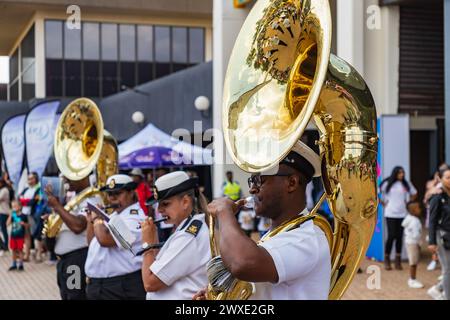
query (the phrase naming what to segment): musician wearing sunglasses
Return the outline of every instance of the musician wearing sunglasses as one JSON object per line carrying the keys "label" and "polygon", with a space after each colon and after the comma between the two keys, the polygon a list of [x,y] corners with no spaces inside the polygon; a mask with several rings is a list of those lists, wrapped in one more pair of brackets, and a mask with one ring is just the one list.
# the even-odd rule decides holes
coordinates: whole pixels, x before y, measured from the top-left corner
{"label": "musician wearing sunglasses", "polygon": [[198,177],[190,178],[185,172],[179,171],[166,174],[155,181],[154,196],[158,203],[158,209],[163,217],[167,218],[167,222],[174,225],[175,230],[166,241],[160,250],[154,246],[158,241],[157,229],[151,217],[142,224],[142,249],[144,257],[142,267],[142,277],[147,294],[147,300],[190,300],[194,293],[207,285],[206,263],[211,259],[208,228],[205,222],[206,199],[198,190]]}
{"label": "musician wearing sunglasses", "polygon": [[142,282],[141,273],[142,257],[132,254],[140,250],[141,234],[138,227],[145,218],[145,214],[141,208],[135,193],[136,184],[128,175],[118,174],[108,178],[106,185],[100,190],[106,192],[110,205],[116,209],[108,218],[112,219],[119,216],[124,223],[124,227],[133,235],[135,240],[131,244],[133,252],[124,249],[117,237],[112,235],[101,215],[97,215],[94,211],[89,211],[87,215],[88,224],[87,237],[89,248],[85,268],[87,279],[86,295],[89,300],[114,300],[118,299],[131,300],[145,300],[145,292]]}
{"label": "musician wearing sunglasses", "polygon": [[[280,229],[300,216],[308,215],[305,192],[307,184],[316,176],[320,175],[320,157],[306,145],[299,141],[279,165],[276,172],[250,176],[249,181],[250,192],[254,199],[254,208],[257,216],[272,219],[272,227],[258,243],[248,238],[240,228],[234,214],[245,204],[245,200],[234,202],[225,198],[216,200],[208,205],[208,210],[218,221],[220,237],[219,246],[222,259],[226,267],[236,279],[254,283],[254,292],[250,299],[280,299],[284,300],[327,299],[329,291],[331,267],[330,250],[326,236],[321,229],[314,224],[312,219],[308,219],[299,225],[289,229],[276,233]],[[193,299],[202,299],[201,292]]]}

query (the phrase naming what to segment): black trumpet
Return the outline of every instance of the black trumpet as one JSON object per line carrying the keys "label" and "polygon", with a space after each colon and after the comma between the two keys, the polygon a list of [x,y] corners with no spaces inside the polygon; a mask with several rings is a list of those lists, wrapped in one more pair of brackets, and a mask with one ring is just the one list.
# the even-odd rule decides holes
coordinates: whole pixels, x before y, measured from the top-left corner
{"label": "black trumpet", "polygon": [[[162,218],[155,220],[154,219],[154,224],[158,224],[167,220],[168,220],[168,217],[162,217]],[[141,225],[138,225],[137,229],[141,229]]]}

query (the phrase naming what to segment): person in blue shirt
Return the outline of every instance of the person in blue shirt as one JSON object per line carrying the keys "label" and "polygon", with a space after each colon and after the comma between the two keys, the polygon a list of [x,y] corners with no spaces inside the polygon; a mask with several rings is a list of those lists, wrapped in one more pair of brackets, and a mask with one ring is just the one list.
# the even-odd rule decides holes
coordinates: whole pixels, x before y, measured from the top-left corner
{"label": "person in blue shirt", "polygon": [[17,270],[22,271],[24,270],[23,263],[23,251],[25,235],[25,228],[28,226],[27,217],[26,215],[22,214],[22,210],[20,202],[16,200],[12,200],[12,212],[8,219],[8,225],[11,225],[10,248],[13,252],[12,257],[12,264],[8,271]]}

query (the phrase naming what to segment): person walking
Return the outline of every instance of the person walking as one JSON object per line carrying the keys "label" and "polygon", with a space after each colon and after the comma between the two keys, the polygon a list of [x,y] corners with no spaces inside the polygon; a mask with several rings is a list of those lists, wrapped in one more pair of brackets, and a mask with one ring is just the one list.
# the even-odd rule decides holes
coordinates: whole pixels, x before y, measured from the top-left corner
{"label": "person walking", "polygon": [[437,252],[442,268],[442,273],[443,277],[442,284],[444,295],[447,300],[450,300],[450,169],[446,168],[440,171],[440,177],[442,185],[442,193],[433,195],[430,201],[430,210],[429,233],[429,244],[428,248],[433,254]]}
{"label": "person walking", "polygon": [[388,236],[385,245],[385,270],[392,270],[390,256],[394,240],[396,253],[395,260],[395,269],[402,270],[401,262],[401,258],[403,234],[403,230],[402,223],[408,212],[406,206],[407,202],[417,199],[417,191],[413,184],[405,179],[405,172],[403,168],[397,165],[392,171],[391,175],[381,183],[381,202],[384,207],[384,214],[386,221]]}

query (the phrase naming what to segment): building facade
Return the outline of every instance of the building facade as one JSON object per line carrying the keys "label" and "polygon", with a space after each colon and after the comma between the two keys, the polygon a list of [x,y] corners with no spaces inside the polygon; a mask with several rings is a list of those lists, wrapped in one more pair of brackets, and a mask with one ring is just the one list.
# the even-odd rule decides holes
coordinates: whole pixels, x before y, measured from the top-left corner
{"label": "building facade", "polygon": [[48,0],[46,1],[0,1],[1,8],[0,13],[0,55],[8,55],[10,59],[10,81],[8,85],[8,100],[13,101],[24,101],[36,98],[50,98],[86,96],[96,98],[102,98],[153,80],[200,63],[211,60],[212,38],[212,3],[207,0],[139,1],[72,1],[69,6],[65,1]]}

